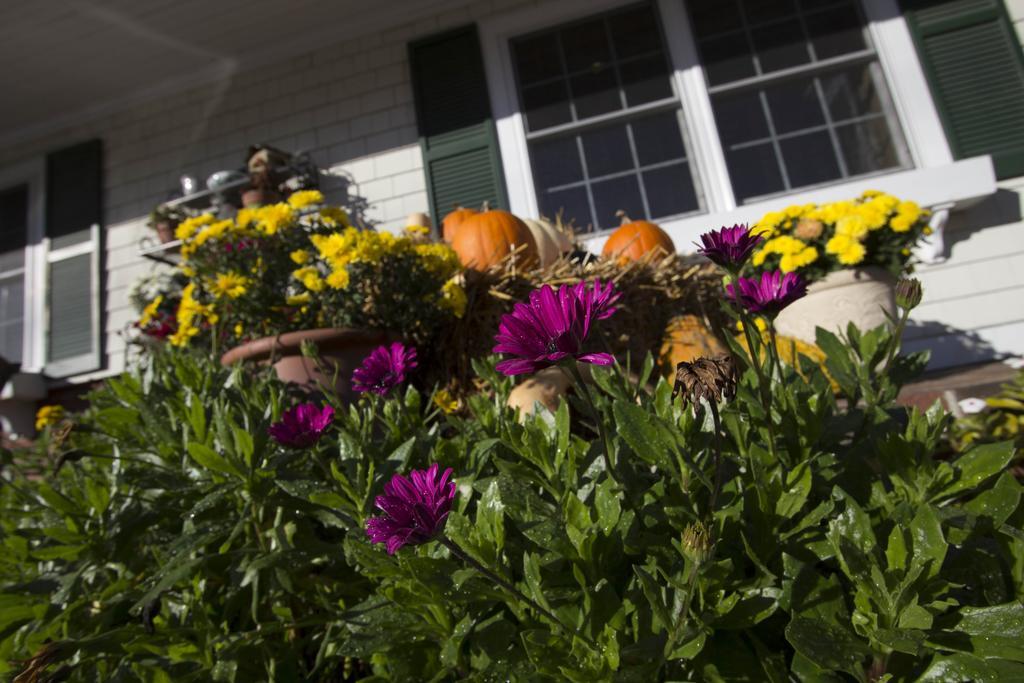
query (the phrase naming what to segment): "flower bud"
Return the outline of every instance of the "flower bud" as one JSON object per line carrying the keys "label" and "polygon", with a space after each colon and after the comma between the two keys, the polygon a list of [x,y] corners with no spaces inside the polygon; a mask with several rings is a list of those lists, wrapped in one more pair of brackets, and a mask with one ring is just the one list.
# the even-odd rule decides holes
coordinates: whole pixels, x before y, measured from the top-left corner
{"label": "flower bud", "polygon": [[913,309],[919,305],[922,299],[922,289],[920,281],[915,278],[900,278],[896,285],[895,296],[897,307],[908,311]]}
{"label": "flower bud", "polygon": [[697,564],[702,564],[710,558],[713,545],[710,533],[706,526],[701,521],[687,526],[682,535],[681,543],[685,556],[693,562]]}

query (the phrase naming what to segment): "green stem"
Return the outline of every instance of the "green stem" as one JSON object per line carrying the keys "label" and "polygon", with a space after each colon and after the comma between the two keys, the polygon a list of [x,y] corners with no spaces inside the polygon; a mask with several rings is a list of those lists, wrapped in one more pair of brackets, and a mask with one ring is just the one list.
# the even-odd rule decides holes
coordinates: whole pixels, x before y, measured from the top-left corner
{"label": "green stem", "polygon": [[556,615],[519,590],[516,586],[493,570],[487,567],[467,553],[453,541],[449,538],[442,535],[436,539],[454,555],[471,566],[492,581],[509,592],[554,623],[570,635],[577,636],[591,647],[596,650],[597,646],[591,639],[574,628],[569,627]]}
{"label": "green stem", "polygon": [[760,355],[755,349],[751,327],[756,327],[748,316],[742,313],[742,308],[740,315],[744,333],[747,340],[751,364],[758,379],[758,388],[763,408],[765,412],[769,437],[769,451],[775,463],[779,460],[775,445],[775,438],[774,421],[772,415],[772,404],[770,392],[770,385],[766,380],[761,367]]}
{"label": "green stem", "polygon": [[901,338],[910,314],[910,309],[904,309],[896,328],[890,341],[885,363],[881,374],[886,375],[890,369],[892,362],[895,358],[897,351],[901,345]]}
{"label": "green stem", "polygon": [[567,364],[569,374],[588,405],[604,447],[606,468],[610,478],[620,489],[624,489],[616,474],[617,463],[613,453],[610,438],[596,404],[574,360],[570,360],[566,365],[562,365],[563,371]]}

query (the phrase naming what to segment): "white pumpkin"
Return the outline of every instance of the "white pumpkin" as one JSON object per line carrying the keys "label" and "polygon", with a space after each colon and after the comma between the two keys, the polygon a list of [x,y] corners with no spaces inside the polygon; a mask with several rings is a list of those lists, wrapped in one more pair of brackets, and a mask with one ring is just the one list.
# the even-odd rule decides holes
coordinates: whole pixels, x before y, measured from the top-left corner
{"label": "white pumpkin", "polygon": [[418,226],[430,228],[432,227],[431,219],[426,213],[420,212],[413,212],[407,218],[406,227],[414,227]]}
{"label": "white pumpkin", "polygon": [[571,383],[562,370],[556,367],[540,370],[513,389],[509,394],[507,405],[514,409],[518,409],[520,421],[524,420],[526,416],[534,414],[537,405],[551,412],[556,412],[561,399],[569,390]]}
{"label": "white pumpkin", "polygon": [[561,253],[559,246],[554,237],[551,230],[539,220],[533,219],[523,219],[529,229],[534,239],[536,245],[541,267],[545,267],[557,260]]}

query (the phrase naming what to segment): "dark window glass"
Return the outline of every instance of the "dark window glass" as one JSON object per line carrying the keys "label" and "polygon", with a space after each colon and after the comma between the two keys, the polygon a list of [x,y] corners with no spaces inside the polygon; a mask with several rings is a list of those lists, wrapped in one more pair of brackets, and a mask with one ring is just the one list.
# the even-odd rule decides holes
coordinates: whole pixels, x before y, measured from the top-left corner
{"label": "dark window glass", "polygon": [[833,120],[839,121],[871,114],[882,113],[882,108],[871,72],[871,65],[863,64],[820,76],[824,96]]}
{"label": "dark window glass", "polygon": [[604,20],[594,20],[568,27],[561,32],[561,40],[567,68],[571,72],[590,69],[596,64],[606,64],[612,61],[612,57]]}
{"label": "dark window glass", "polygon": [[813,77],[783,82],[766,88],[765,92],[776,133],[783,134],[803,129],[819,126],[826,122]]}
{"label": "dark window glass", "polygon": [[757,55],[761,73],[766,73],[801,65],[811,61],[810,56],[800,23],[796,20],[761,27],[752,30],[751,34]]}
{"label": "dark window glass", "polygon": [[569,122],[572,118],[564,82],[559,81],[522,89],[522,97],[529,130],[537,130]]}
{"label": "dark window glass", "polygon": [[625,125],[620,124],[584,132],[581,136],[589,177],[594,178],[635,168]]}
{"label": "dark window glass", "polygon": [[572,221],[578,231],[585,232],[592,229],[593,221],[587,195],[587,189],[583,186],[557,191],[540,193],[541,210],[544,215],[552,218],[561,215],[565,221]]}
{"label": "dark window glass", "polygon": [[738,4],[733,0],[690,0],[686,3],[690,10],[694,33],[699,36],[710,36],[735,30],[742,29],[743,23]]}
{"label": "dark window glass", "polygon": [[[653,12],[647,7],[611,15],[609,20],[616,57],[621,60],[641,55],[660,49],[660,31]],[[650,41],[651,36],[657,36],[658,40],[654,43]]]}
{"label": "dark window glass", "polygon": [[515,49],[515,55],[517,72],[520,82],[525,85],[562,76],[560,57],[557,42],[549,36],[543,36],[519,42]]}
{"label": "dark window glass", "polygon": [[844,5],[809,14],[804,19],[817,59],[825,59],[852,52],[864,50],[866,46],[862,24],[857,9],[851,5]]}
{"label": "dark window glass", "polygon": [[821,131],[780,140],[780,146],[791,186],[797,187],[824,182],[841,177],[835,151],[827,131]]}
{"label": "dark window glass", "polygon": [[672,91],[668,67],[663,55],[658,54],[651,57],[641,58],[620,65],[620,75],[628,106],[634,106],[661,99],[672,97]]}
{"label": "dark window glass", "polygon": [[703,60],[707,79],[710,85],[717,85],[743,79],[756,75],[752,55],[745,35],[741,33],[736,33],[700,43],[700,50]]}
{"label": "dark window glass", "polygon": [[597,229],[608,229],[616,226],[621,222],[616,213],[623,211],[632,218],[639,216],[643,217],[647,215],[640,192],[639,179],[634,175],[593,182],[592,189],[596,217]]}
{"label": "dark window glass", "polygon": [[759,91],[754,90],[713,97],[713,108],[720,138],[723,144],[728,145],[766,138],[770,135]]}
{"label": "dark window glass", "polygon": [[745,199],[750,197],[782,191],[785,187],[771,142],[758,145],[727,151],[726,159],[734,192],[738,198]]}
{"label": "dark window glass", "polygon": [[697,210],[699,206],[688,164],[680,163],[643,172],[642,177],[650,208],[650,213],[656,216],[668,216],[686,213]]}
{"label": "dark window glass", "polygon": [[614,71],[606,66],[591,72],[571,77],[571,86],[577,119],[583,119],[621,109],[622,105],[621,98],[617,85]]}
{"label": "dark window glass", "polygon": [[583,180],[583,172],[575,136],[536,142],[531,149],[531,163],[534,179],[539,186],[546,187],[556,187]]}
{"label": "dark window glass", "polygon": [[639,164],[643,166],[686,157],[685,149],[681,134],[677,111],[672,111],[633,120],[631,126]]}
{"label": "dark window glass", "polygon": [[888,125],[883,116],[866,121],[838,126],[836,132],[842,152],[850,174],[862,174],[898,166],[899,162]]}

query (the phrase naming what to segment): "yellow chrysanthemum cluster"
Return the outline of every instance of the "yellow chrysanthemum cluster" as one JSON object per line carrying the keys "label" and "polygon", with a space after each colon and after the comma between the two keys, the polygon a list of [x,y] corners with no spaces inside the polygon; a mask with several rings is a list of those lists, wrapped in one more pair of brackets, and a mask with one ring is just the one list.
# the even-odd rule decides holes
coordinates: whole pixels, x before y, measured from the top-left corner
{"label": "yellow chrysanthemum cluster", "polygon": [[295,192],[290,195],[287,200],[287,204],[294,209],[301,209],[313,205],[318,205],[324,203],[324,196],[319,190],[305,190]]}
{"label": "yellow chrysanthemum cluster", "polygon": [[455,278],[451,278],[442,287],[442,297],[440,302],[442,306],[450,310],[456,318],[462,318],[465,313],[468,301],[465,291]]}
{"label": "yellow chrysanthemum cluster", "polygon": [[[894,196],[876,191],[867,191],[854,201],[839,201],[819,206],[812,204],[789,207],[783,211],[769,212],[754,226],[753,231],[765,238],[766,242],[753,257],[753,265],[761,265],[770,254],[781,255],[779,268],[787,273],[815,262],[819,253],[814,246],[792,236],[790,232],[811,241],[823,234],[827,235],[823,250],[845,266],[859,265],[868,255],[864,241],[872,232],[888,227],[893,233],[909,232],[927,213],[914,202],[900,200]],[[833,230],[821,230],[825,226],[832,226]]]}
{"label": "yellow chrysanthemum cluster", "polygon": [[186,346],[192,337],[196,336],[200,332],[199,323],[206,322],[210,324],[216,323],[218,317],[213,308],[212,304],[203,304],[195,299],[195,283],[190,283],[182,290],[182,296],[177,313],[178,330],[168,338],[172,345],[180,347]]}
{"label": "yellow chrysanthemum cluster", "polygon": [[65,412],[63,407],[59,405],[44,405],[37,411],[35,419],[35,429],[40,432],[48,426],[54,425],[61,421],[65,416]]}
{"label": "yellow chrysanthemum cluster", "polygon": [[769,255],[774,254],[780,255],[780,269],[784,272],[791,272],[814,262],[819,256],[817,249],[803,241],[789,235],[780,235],[768,240],[754,255],[751,262],[756,266],[761,266]]}
{"label": "yellow chrysanthemum cluster", "polygon": [[214,279],[205,285],[215,297],[226,297],[234,299],[244,295],[247,291],[251,283],[251,279],[235,272],[219,273]]}

